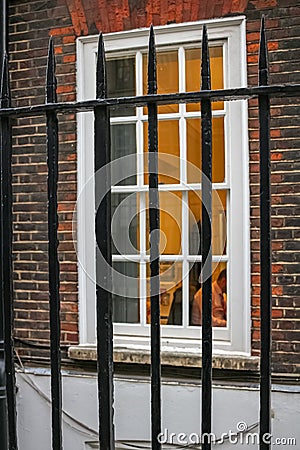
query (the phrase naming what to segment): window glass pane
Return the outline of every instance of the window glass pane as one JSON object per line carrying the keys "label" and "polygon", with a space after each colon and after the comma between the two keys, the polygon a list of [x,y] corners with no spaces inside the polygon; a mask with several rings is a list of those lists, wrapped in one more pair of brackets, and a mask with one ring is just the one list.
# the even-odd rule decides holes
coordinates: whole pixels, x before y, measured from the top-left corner
{"label": "window glass pane", "polygon": [[[181,240],[182,218],[182,196],[181,192],[172,192],[159,192],[160,210],[160,254],[174,255],[181,254]],[[150,254],[149,235],[149,222],[148,199],[148,195],[147,198],[146,230],[146,243],[147,253]]]}
{"label": "window glass pane", "polygon": [[[136,86],[135,75],[136,71],[135,66],[135,59],[134,55],[129,57],[125,57],[114,59],[108,59],[106,64],[107,70],[108,97],[117,97],[134,96],[136,92],[135,87]],[[131,106],[121,106],[119,107],[115,106],[110,109],[112,117],[119,116],[130,116],[135,115],[135,107]]]}
{"label": "window glass pane", "polygon": [[122,292],[122,295],[118,295],[113,293],[112,297],[113,307],[113,321],[121,323],[139,323],[139,264],[132,262],[113,262],[113,269],[117,272],[113,274],[113,290],[116,285],[118,285],[117,292]]}
{"label": "window glass pane", "polygon": [[[179,122],[176,120],[162,120],[158,122],[158,158],[159,184],[176,184],[180,182],[180,162],[179,155],[180,157],[179,136]],[[144,123],[144,152],[148,152],[148,123]],[[145,157],[145,184],[148,184],[148,162]]]}
{"label": "window glass pane", "polygon": [[160,252],[162,254],[171,254],[173,255],[181,253],[181,240],[182,218],[182,196],[180,192],[160,192],[160,223],[161,229]]}
{"label": "window glass pane", "polygon": [[[166,261],[160,261],[160,300],[161,322],[162,325],[182,325],[182,262]],[[151,319],[150,304],[150,266],[148,263],[147,268],[147,323],[150,323]]]}
{"label": "window glass pane", "polygon": [[[185,53],[186,63],[186,92],[199,91],[200,89],[201,57],[201,48],[196,49],[186,49]],[[209,51],[210,53],[211,77],[211,89],[223,89],[224,85],[223,78],[223,47],[210,47]],[[200,111],[200,106],[198,102],[194,104],[187,104],[186,109],[188,112],[195,111]],[[224,102],[212,102],[212,109],[224,109]]]}
{"label": "window glass pane", "polygon": [[[226,201],[227,191],[218,190],[213,192],[212,199],[212,251],[213,255],[222,255],[226,254]],[[201,255],[201,239],[202,217],[202,212],[201,191],[190,191],[188,195],[189,199],[189,255]]]}
{"label": "window glass pane", "polygon": [[[228,309],[227,304],[227,276],[226,267],[227,265],[224,261],[219,263],[213,263],[212,284],[212,323],[214,327],[225,327],[227,324],[227,313]],[[200,272],[200,263],[190,263],[190,276],[189,280],[190,286],[190,292],[195,292],[190,303],[190,325],[198,326],[202,324],[202,289],[199,280],[195,280]]]}
{"label": "window glass pane", "polygon": [[111,224],[112,232],[112,250],[113,254],[125,254],[130,255],[138,253],[139,249],[139,220],[138,209],[139,195],[135,193],[126,194],[112,193],[112,220]]}
{"label": "window glass pane", "polygon": [[[201,119],[187,119],[187,159],[188,163],[187,168],[187,173],[188,183],[199,183],[201,179],[201,163],[202,165],[201,156]],[[212,123],[212,181],[215,183],[224,182],[225,178],[225,151],[224,128],[224,118],[213,118]]]}
{"label": "window glass pane", "polygon": [[212,247],[213,255],[225,255],[227,250],[226,245],[227,241],[226,230],[227,224],[226,226],[227,202],[227,190],[218,190],[213,192],[212,199]]}
{"label": "window glass pane", "polygon": [[194,255],[202,254],[201,249],[201,235],[200,237],[201,230],[202,214],[201,191],[189,191],[188,195],[189,207],[189,254]]}
{"label": "window glass pane", "polygon": [[[131,154],[136,154],[136,124],[113,124],[111,127],[111,148],[112,160],[118,159]],[[117,166],[112,165],[112,178],[115,185],[132,185],[136,184],[136,161],[134,157],[129,161],[125,159],[124,163],[120,162]],[[114,180],[121,180],[115,184]],[[134,174],[135,175],[127,176],[130,174]]]}
{"label": "window glass pane", "polygon": [[[178,51],[167,51],[163,52],[157,52],[157,94],[176,93],[179,91],[178,57]],[[143,91],[145,95],[147,92],[148,60],[148,55],[144,53],[143,58]],[[175,113],[179,111],[178,105],[162,105],[158,107],[158,114],[169,113]],[[144,114],[148,114],[146,106],[144,109]]]}

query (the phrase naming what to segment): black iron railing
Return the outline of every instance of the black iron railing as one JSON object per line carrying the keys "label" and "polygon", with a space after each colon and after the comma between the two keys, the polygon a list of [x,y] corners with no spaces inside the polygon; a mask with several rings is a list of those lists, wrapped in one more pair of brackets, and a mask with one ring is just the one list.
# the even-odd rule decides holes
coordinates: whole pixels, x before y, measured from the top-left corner
{"label": "black iron railing", "polygon": [[[62,432],[61,428],[62,412],[61,383],[61,365],[60,342],[60,309],[59,286],[58,233],[57,197],[58,177],[58,125],[57,112],[55,111],[47,111],[46,116],[47,152],[48,176],[48,249],[49,271],[49,300],[50,322],[50,343],[51,365],[51,385],[52,407],[52,434],[53,448],[58,449],[62,447]],[[55,66],[54,47],[52,38],[50,38],[48,56],[47,74],[46,83],[46,103],[55,103],[57,100],[57,84],[55,74]]]}
{"label": "black iron railing", "polygon": [[[70,103],[58,103],[56,94],[55,62],[53,41],[50,40],[48,60],[46,90],[46,104],[30,107],[11,108],[10,103],[8,60],[4,57],[2,74],[0,120],[1,158],[1,273],[2,281],[1,300],[4,322],[4,336],[0,336],[0,343],[4,341],[6,385],[6,398],[8,409],[9,450],[17,450],[13,325],[12,242],[12,174],[11,118],[42,114],[46,115],[47,125],[48,179],[49,290],[51,345],[52,444],[53,450],[62,450],[62,427],[60,343],[60,312],[59,285],[57,191],[58,169],[58,112],[94,110],[95,127],[95,170],[106,168],[101,186],[96,185],[95,189],[105,188],[106,195],[97,212],[95,222],[96,240],[105,263],[97,260],[97,341],[99,417],[99,441],[101,450],[114,450],[113,395],[113,342],[111,276],[112,259],[111,248],[111,176],[109,167],[110,157],[110,107],[121,105],[148,106],[149,178],[150,256],[151,336],[151,400],[152,450],[158,450],[162,447],[157,438],[161,430],[160,308],[159,295],[159,226],[158,163],[158,137],[157,106],[163,104],[201,102],[202,150],[202,170],[206,181],[201,185],[205,207],[202,211],[202,265],[205,269],[203,291],[202,362],[202,435],[208,436],[211,431],[212,403],[212,324],[211,315],[212,305],[211,272],[212,266],[211,243],[212,195],[212,125],[211,102],[218,100],[236,100],[259,97],[260,136],[261,224],[261,357],[260,436],[270,432],[271,355],[271,251],[270,228],[270,153],[269,136],[270,96],[284,96],[300,94],[300,85],[268,86],[268,61],[264,25],[262,21],[259,66],[259,86],[250,88],[225,89],[217,91],[210,90],[210,64],[206,26],[203,30],[202,50],[201,91],[197,92],[158,95],[156,79],[156,54],[153,27],[150,31],[148,77],[148,94],[143,96],[120,98],[107,98],[105,58],[103,39],[100,34],[98,50],[96,100]],[[205,450],[211,450],[211,444],[206,436],[201,446]],[[260,438],[260,450],[271,447]]]}
{"label": "black iron railing", "polygon": [[[148,109],[148,140],[149,162],[148,168],[149,172],[149,204],[150,238],[150,287],[151,309],[151,414],[152,420],[151,427],[152,445],[153,449],[158,449],[162,447],[156,438],[161,431],[161,381],[160,358],[160,306],[159,283],[159,233],[160,223],[159,204],[158,181],[158,132],[157,109],[157,102],[147,103]],[[150,32],[148,63],[148,95],[157,95],[156,54],[153,27],[151,27]]]}
{"label": "black iron railing", "polygon": [[[111,183],[110,162],[111,158],[110,149],[110,113],[108,105],[94,107],[95,141],[95,172],[102,169],[103,177],[101,186],[95,186],[97,199],[97,190],[102,187],[106,194],[100,204],[96,214],[96,222],[95,229],[97,244],[103,259],[96,258],[96,277],[97,281],[96,292],[97,320],[97,357],[98,379],[99,417],[99,439],[103,448],[114,448],[113,401],[113,336],[112,313],[112,292],[111,288],[112,278],[111,274],[112,262],[111,221]],[[96,82],[96,99],[104,99],[107,95],[107,85],[104,46],[102,34],[99,36]]]}

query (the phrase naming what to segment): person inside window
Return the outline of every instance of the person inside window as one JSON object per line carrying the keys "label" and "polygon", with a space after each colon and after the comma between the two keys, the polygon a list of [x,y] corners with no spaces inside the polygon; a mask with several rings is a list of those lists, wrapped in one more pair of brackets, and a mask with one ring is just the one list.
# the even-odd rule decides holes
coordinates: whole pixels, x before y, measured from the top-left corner
{"label": "person inside window", "polygon": [[[226,268],[219,273],[217,280],[212,283],[212,326],[217,327],[222,327],[226,326],[226,320],[227,316],[226,307],[226,300],[223,294],[226,294],[227,285],[227,281]],[[191,325],[202,325],[202,288],[197,291],[198,292],[194,295],[194,299],[192,307],[192,318]]]}

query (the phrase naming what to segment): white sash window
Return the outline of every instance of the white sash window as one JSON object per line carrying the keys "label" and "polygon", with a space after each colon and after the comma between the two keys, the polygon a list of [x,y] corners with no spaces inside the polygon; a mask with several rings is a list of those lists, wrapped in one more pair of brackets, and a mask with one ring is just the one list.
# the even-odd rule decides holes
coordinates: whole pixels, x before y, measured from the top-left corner
{"label": "white sash window", "polygon": [[[158,109],[159,185],[161,216],[161,320],[163,345],[179,348],[199,348],[200,327],[192,323],[191,310],[194,295],[199,288],[201,249],[199,245],[199,232],[201,225],[201,117],[199,104],[161,105]],[[112,187],[112,207],[113,267],[116,274],[113,278],[113,310],[115,344],[132,346],[148,344],[150,328],[148,218],[147,133],[147,109],[142,107],[111,109],[111,139],[112,159],[125,161],[113,169],[122,180]],[[214,351],[219,352],[233,352],[249,354],[250,348],[249,182],[248,175],[247,106],[246,101],[224,102],[213,102],[213,225],[213,281],[223,269],[227,269],[226,326],[214,326]],[[95,344],[95,256],[93,183],[87,183],[93,176],[93,113],[79,113],[78,118],[78,188],[81,200],[78,204],[78,243],[80,310],[80,344]],[[156,27],[158,93],[166,93],[196,91],[200,89],[201,22]],[[143,29],[105,35],[109,97],[142,95],[146,93],[148,30]],[[210,46],[212,89],[246,86],[246,54],[244,17],[207,21]],[[78,100],[95,98],[95,70],[97,46],[97,36],[78,38]]]}

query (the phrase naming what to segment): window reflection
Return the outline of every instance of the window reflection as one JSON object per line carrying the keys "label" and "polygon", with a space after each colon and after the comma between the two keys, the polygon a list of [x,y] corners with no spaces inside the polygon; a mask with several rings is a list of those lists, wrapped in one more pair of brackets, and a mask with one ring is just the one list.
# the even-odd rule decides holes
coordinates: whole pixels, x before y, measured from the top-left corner
{"label": "window reflection", "polygon": [[[169,51],[165,52],[157,52],[157,94],[177,93],[179,90],[179,82],[178,59],[178,51]],[[143,54],[143,93],[146,94],[147,92],[148,62],[147,54]],[[171,105],[162,105],[158,106],[158,114],[169,113],[175,113],[179,111],[179,108],[177,104]],[[144,109],[144,114],[148,114],[146,106]]]}
{"label": "window reflection", "polygon": [[[189,164],[187,166],[188,183],[199,183],[201,178],[201,169],[202,165],[201,156],[201,148],[202,144],[201,139],[201,119],[187,119],[187,159]],[[212,180],[214,183],[225,182],[225,152],[224,129],[224,118],[212,118]]]}
{"label": "window reflection", "polygon": [[114,193],[112,196],[112,250],[113,254],[125,254],[129,255],[136,254],[139,249],[139,226],[138,203],[139,196],[135,193],[127,194],[120,194]]}
{"label": "window reflection", "polygon": [[[136,69],[135,68],[135,57],[124,57],[111,60],[109,58],[106,63],[107,73],[108,97],[117,97],[134,96],[136,91],[135,86],[136,83],[135,78]],[[121,116],[130,116],[135,115],[135,108],[131,106],[115,106],[110,108],[111,115],[112,117]]]}
{"label": "window reflection", "polygon": [[[161,325],[167,325],[171,324],[176,325],[182,325],[182,263],[173,261],[160,261],[160,303]],[[147,323],[150,323],[151,319],[150,283],[150,267],[148,264],[147,267]]]}
{"label": "window reflection", "polygon": [[[214,263],[212,279],[212,327],[225,327],[227,324],[227,272],[225,263],[221,263],[217,265]],[[190,325],[197,326],[202,325],[202,320],[203,318],[202,313],[203,295],[202,287],[201,285],[194,295],[190,309]],[[192,276],[192,269],[190,273]],[[190,286],[191,284],[191,277],[190,279]]]}
{"label": "window reflection", "polygon": [[[111,156],[112,160],[115,160],[136,153],[136,124],[112,124],[111,127]],[[121,180],[115,185],[132,185],[136,184],[136,175],[128,176],[128,163],[123,164],[112,165],[112,176],[113,180]],[[131,173],[136,173],[136,161],[133,157],[129,163],[135,166],[131,168]]]}
{"label": "window reflection", "polygon": [[[227,190],[214,190],[212,193],[212,255],[222,255],[226,254],[226,244],[227,240],[226,235],[226,231],[227,225],[226,220],[227,198]],[[189,209],[189,255],[201,255],[201,239],[202,217],[202,210],[201,191],[191,191],[188,193]]]}
{"label": "window reflection", "polygon": [[[178,184],[180,181],[180,153],[179,120],[160,120],[158,123],[158,150],[159,154],[158,161],[159,184]],[[148,123],[144,123],[144,152],[148,152]],[[145,184],[148,184],[148,162],[146,157],[145,160]]]}
{"label": "window reflection", "polygon": [[[118,292],[122,292],[122,295],[118,295],[113,293],[112,297],[113,309],[113,321],[121,323],[139,323],[139,267],[137,263],[129,262],[113,262],[113,270],[113,284],[118,286]],[[124,276],[118,276],[118,274],[122,275]]]}
{"label": "window reflection", "polygon": [[[192,49],[186,49],[185,53],[186,65],[186,92],[200,91],[201,56],[201,49],[194,48]],[[224,89],[223,72],[223,47],[210,47],[209,51],[210,53],[211,81],[211,85],[212,89]],[[199,103],[194,103],[192,104],[187,104],[186,109],[188,112],[199,111],[200,107]],[[224,108],[224,102],[220,101],[212,103],[212,109],[215,110]]]}
{"label": "window reflection", "polygon": [[[167,255],[174,255],[181,254],[182,222],[182,193],[174,191],[170,192],[159,192],[160,208],[160,254]],[[146,226],[146,246],[148,254],[150,253],[149,236],[149,212],[147,208]],[[147,206],[148,208],[148,195],[147,197]]]}

